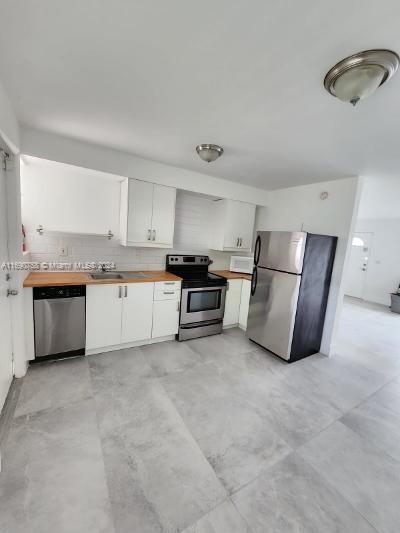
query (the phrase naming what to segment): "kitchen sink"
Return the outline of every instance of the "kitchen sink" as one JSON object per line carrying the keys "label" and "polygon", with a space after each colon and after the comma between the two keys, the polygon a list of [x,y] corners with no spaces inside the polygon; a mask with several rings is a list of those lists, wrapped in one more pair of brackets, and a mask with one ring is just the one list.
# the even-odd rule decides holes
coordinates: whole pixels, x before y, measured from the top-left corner
{"label": "kitchen sink", "polygon": [[126,279],[130,278],[134,279],[135,278],[149,278],[150,276],[142,272],[128,271],[119,271],[119,274],[121,274],[122,278]]}
{"label": "kitchen sink", "polygon": [[123,277],[120,273],[102,272],[100,273],[90,273],[90,277],[94,280],[99,280],[118,279],[123,279]]}
{"label": "kitchen sink", "polygon": [[91,273],[90,276],[93,280],[111,280],[136,279],[141,279],[150,277],[142,272],[128,271],[115,271],[113,272],[105,272]]}

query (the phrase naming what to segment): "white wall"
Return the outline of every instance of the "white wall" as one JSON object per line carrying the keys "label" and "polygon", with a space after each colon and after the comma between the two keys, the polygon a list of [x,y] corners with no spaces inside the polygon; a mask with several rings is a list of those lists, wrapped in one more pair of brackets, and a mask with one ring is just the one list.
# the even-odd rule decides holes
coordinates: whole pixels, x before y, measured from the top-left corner
{"label": "white wall", "polygon": [[[135,270],[165,270],[166,253],[194,253],[209,255],[213,262],[212,269],[225,269],[229,267],[231,253],[214,251],[209,249],[212,232],[210,212],[213,199],[198,194],[178,191],[177,195],[175,232],[173,249],[160,249],[124,247],[118,244],[118,239],[108,240],[103,238],[91,236],[75,236],[67,234],[61,235],[44,232],[42,237],[34,230],[27,232],[27,241],[31,261],[62,262],[110,261],[115,263],[118,269]],[[67,247],[68,256],[59,256],[59,246]]]}
{"label": "white wall", "polygon": [[17,120],[7,95],[2,84],[0,82],[0,135],[13,153],[18,153],[20,144],[19,133],[19,128]]}
{"label": "white wall", "polygon": [[185,169],[141,158],[131,154],[92,144],[28,128],[24,128],[21,133],[21,153],[50,160],[65,163],[127,177],[142,179],[194,192],[240,200],[260,205],[269,205],[269,191],[248,186]]}
{"label": "white wall", "polygon": [[[295,231],[301,230],[313,233],[339,236],[332,278],[321,350],[323,354],[330,355],[334,350],[334,338],[340,314],[343,297],[343,275],[347,262],[350,245],[350,237],[353,233],[359,201],[361,182],[359,178],[344,179],[278,190],[271,193],[271,205],[267,207],[257,208],[256,225],[256,230]],[[320,200],[320,193],[324,191],[329,192],[329,197],[325,200]]]}
{"label": "white wall", "polygon": [[400,218],[395,218],[391,219],[363,219],[357,220],[356,227],[356,231],[373,233],[371,246],[369,252],[368,268],[363,293],[363,299],[369,301],[386,305],[390,305],[390,293],[396,291],[400,283]]}
{"label": "white wall", "polygon": [[364,182],[361,195],[359,208],[357,216],[358,219],[393,219],[400,218],[400,211],[399,207],[400,199],[400,177],[386,176],[373,177],[372,175],[364,178]]}
{"label": "white wall", "polygon": [[370,176],[364,179],[356,225],[356,231],[373,233],[372,242],[369,252],[368,270],[367,270],[363,296],[365,300],[390,306],[390,292],[397,290],[400,280],[400,177],[374,177]]}

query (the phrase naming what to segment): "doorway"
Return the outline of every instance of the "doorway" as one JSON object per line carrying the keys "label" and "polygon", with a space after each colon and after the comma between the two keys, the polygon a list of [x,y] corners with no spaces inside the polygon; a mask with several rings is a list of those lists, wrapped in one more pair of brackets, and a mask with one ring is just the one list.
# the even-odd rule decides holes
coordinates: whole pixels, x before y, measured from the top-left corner
{"label": "doorway", "polygon": [[368,264],[371,246],[372,245],[373,233],[361,232],[357,232],[353,235],[351,251],[347,275],[345,294],[356,298],[363,299],[366,284],[366,280],[368,273]]}
{"label": "doorway", "polygon": [[7,150],[0,146],[0,243],[0,412],[1,412],[13,378],[12,330],[11,313],[11,309],[10,300],[8,296],[9,284],[9,276],[6,270],[1,266],[9,261],[8,234],[7,192],[6,157]]}

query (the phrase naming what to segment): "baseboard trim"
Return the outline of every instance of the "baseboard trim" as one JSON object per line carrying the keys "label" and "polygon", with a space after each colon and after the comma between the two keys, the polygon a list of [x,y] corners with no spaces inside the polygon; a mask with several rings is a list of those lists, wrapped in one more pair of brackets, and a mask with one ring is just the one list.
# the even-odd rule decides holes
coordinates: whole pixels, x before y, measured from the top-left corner
{"label": "baseboard trim", "polygon": [[247,329],[247,327],[245,327],[242,325],[238,323],[235,324],[223,325],[223,329],[230,329],[238,327],[239,328],[244,331],[248,330]]}
{"label": "baseboard trim", "polygon": [[101,353],[124,349],[143,346],[146,345],[162,342],[173,340],[175,339],[175,335],[166,336],[150,339],[146,339],[129,343],[125,343],[116,345],[108,346],[99,348],[87,349],[85,355],[93,355]]}

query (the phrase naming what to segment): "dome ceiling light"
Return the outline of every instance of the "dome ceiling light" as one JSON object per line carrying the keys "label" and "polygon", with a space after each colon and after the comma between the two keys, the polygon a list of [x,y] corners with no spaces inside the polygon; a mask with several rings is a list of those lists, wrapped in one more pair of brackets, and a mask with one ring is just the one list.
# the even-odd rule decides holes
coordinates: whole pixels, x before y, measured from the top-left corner
{"label": "dome ceiling light", "polygon": [[399,56],[393,51],[382,49],[376,49],[374,50],[366,50],[350,56],[336,64],[326,75],[324,81],[324,86],[329,93],[343,101],[351,103],[354,107],[361,100],[367,97],[374,92],[377,88],[394,75],[398,68],[399,64]]}
{"label": "dome ceiling light", "polygon": [[223,154],[224,151],[222,147],[214,144],[199,144],[196,148],[197,153],[202,160],[209,163],[214,161]]}

